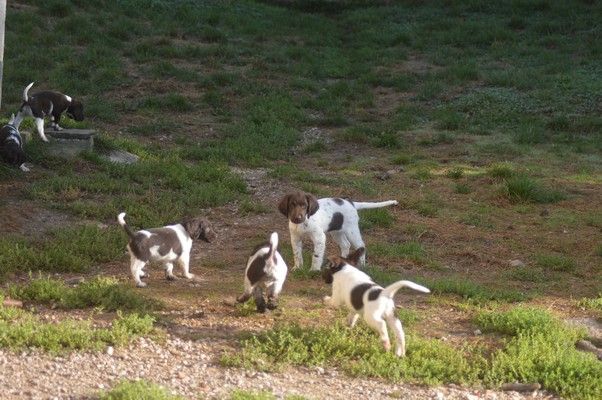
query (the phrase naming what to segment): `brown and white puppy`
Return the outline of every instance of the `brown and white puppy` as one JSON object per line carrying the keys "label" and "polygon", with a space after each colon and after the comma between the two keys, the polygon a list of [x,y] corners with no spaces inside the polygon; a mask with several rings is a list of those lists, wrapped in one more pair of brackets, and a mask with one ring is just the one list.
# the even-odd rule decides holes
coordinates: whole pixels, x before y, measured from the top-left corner
{"label": "brown and white puppy", "polygon": [[328,266],[323,269],[322,274],[324,281],[328,284],[332,284],[332,296],[326,296],[324,300],[326,304],[332,307],[346,306],[350,311],[348,322],[351,328],[355,325],[360,314],[370,327],[379,333],[381,341],[386,351],[390,350],[391,345],[387,330],[387,324],[394,332],[397,344],[395,354],[399,357],[405,356],[405,337],[401,322],[395,315],[395,306],[393,299],[396,292],[404,286],[425,293],[430,293],[430,289],[406,280],[398,281],[384,288],[374,283],[368,275],[354,267],[359,261],[364,252],[364,248],[360,248],[346,258],[338,257],[330,257]]}
{"label": "brown and white puppy", "polygon": [[30,171],[25,165],[26,157],[23,148],[23,140],[18,130],[14,125],[15,117],[13,113],[9,122],[0,129],[0,159],[9,164],[19,168],[25,172]]}
{"label": "brown and white puppy", "polygon": [[51,122],[51,127],[56,130],[60,130],[59,122],[62,114],[64,113],[68,116],[76,121],[82,121],[84,118],[82,103],[67,95],[54,91],[43,91],[37,92],[29,96],[28,92],[35,82],[31,82],[23,91],[23,102],[17,114],[14,125],[18,128],[25,117],[33,117],[35,121],[37,131],[42,140],[48,142],[48,140],[44,132],[44,117],[49,115]]}
{"label": "brown and white puppy", "polygon": [[148,285],[140,280],[145,276],[143,269],[147,263],[152,262],[162,263],[165,267],[166,279],[171,280],[175,279],[173,272],[173,262],[179,263],[186,278],[191,279],[195,276],[189,272],[190,253],[193,240],[201,239],[209,243],[217,237],[207,220],[202,218],[194,218],[178,224],[169,225],[164,227],[137,231],[133,232],[124,220],[126,213],[120,213],[117,220],[130,238],[127,248],[130,254],[130,271],[138,287],[144,287]]}
{"label": "brown and white puppy", "polygon": [[[256,306],[258,312],[263,313],[268,309],[273,310],[277,308],[277,300],[287,275],[288,267],[280,254],[277,250],[278,244],[278,236],[277,232],[273,232],[268,243],[263,243],[255,247],[247,262],[245,271],[244,290],[243,294],[237,298],[238,302],[243,303],[250,299],[253,295]],[[267,293],[267,305],[264,296],[264,289]]]}
{"label": "brown and white puppy", "polygon": [[[359,216],[357,210],[385,207],[399,204],[394,200],[374,203],[370,202],[355,202],[347,199],[337,198],[327,198],[317,199],[313,195],[299,191],[284,196],[278,206],[279,211],[289,219],[289,226],[290,236],[294,257],[294,268],[302,267],[303,263],[302,252],[302,240],[306,235],[312,240],[314,247],[311,270],[319,271],[322,265],[326,244],[326,233],[329,233],[339,246],[343,257],[347,256],[352,245],[354,249],[365,247],[359,228]],[[360,261],[361,266],[365,264],[365,256],[363,255]]]}

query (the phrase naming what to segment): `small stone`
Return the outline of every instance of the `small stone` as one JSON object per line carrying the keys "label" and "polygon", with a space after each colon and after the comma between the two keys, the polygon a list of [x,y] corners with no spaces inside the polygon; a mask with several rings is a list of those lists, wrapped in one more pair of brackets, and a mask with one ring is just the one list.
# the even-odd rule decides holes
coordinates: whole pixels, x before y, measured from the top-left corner
{"label": "small stone", "polygon": [[522,261],[518,259],[515,259],[510,261],[510,266],[513,267],[524,267],[525,265],[526,264]]}
{"label": "small stone", "polygon": [[321,375],[324,374],[325,371],[324,368],[317,366],[319,367],[315,367],[315,371],[319,374]]}
{"label": "small stone", "polygon": [[545,208],[540,212],[540,216],[545,217],[549,215],[549,210],[546,208]]}
{"label": "small stone", "polygon": [[114,348],[112,346],[108,346],[106,350],[106,354],[110,356],[112,356],[114,353]]}
{"label": "small stone", "polygon": [[474,335],[478,335],[477,336],[482,334],[481,330],[477,329],[474,331]]}

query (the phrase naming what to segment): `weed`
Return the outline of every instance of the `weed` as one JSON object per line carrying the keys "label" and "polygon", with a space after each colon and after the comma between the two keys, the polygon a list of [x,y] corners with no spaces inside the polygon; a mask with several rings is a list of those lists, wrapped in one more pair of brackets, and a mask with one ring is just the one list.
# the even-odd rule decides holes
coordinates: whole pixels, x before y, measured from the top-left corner
{"label": "weed", "polygon": [[599,319],[602,320],[602,294],[599,294],[598,297],[592,298],[583,298],[577,302],[578,306],[589,310],[595,311],[597,314]]}
{"label": "weed", "polygon": [[542,186],[539,182],[525,175],[519,175],[506,180],[505,185],[505,194],[511,201],[516,202],[554,203],[562,200],[566,197],[562,192]]}
{"label": "weed", "polygon": [[371,209],[363,211],[362,212],[360,220],[360,226],[361,230],[371,229],[375,227],[388,228],[392,226],[394,222],[394,217],[388,209],[384,208],[380,208],[378,209]]}
{"label": "weed", "polygon": [[509,271],[507,275],[511,279],[523,282],[542,282],[546,280],[546,277],[542,269],[538,268],[530,267],[517,267]]}
{"label": "weed", "polygon": [[538,266],[544,269],[548,270],[564,272],[572,272],[576,269],[576,265],[572,259],[568,257],[563,255],[549,254],[541,254],[536,256],[536,262]]}
{"label": "weed", "polygon": [[469,350],[465,352],[454,348],[439,341],[422,339],[410,334],[407,341],[407,357],[400,359],[390,352],[384,352],[376,335],[362,324],[351,330],[336,323],[334,327],[314,329],[290,325],[277,326],[269,331],[244,341],[242,351],[222,357],[222,364],[264,370],[278,369],[288,364],[297,365],[336,365],[352,376],[379,377],[394,381],[404,380],[425,382],[431,384],[446,382],[473,382],[476,378],[477,366],[483,362],[478,356],[471,356]]}
{"label": "weed", "polygon": [[17,350],[33,347],[41,348],[52,353],[85,349],[99,350],[108,344],[119,345],[124,345],[134,337],[150,333],[153,328],[153,318],[147,316],[141,317],[136,314],[132,314],[124,316],[118,313],[118,318],[114,320],[110,328],[94,328],[90,321],[65,320],[58,323],[43,323],[34,315],[26,311],[12,308],[7,308],[0,306],[0,347],[4,347]]}
{"label": "weed", "polygon": [[456,168],[449,169],[446,174],[446,176],[452,179],[460,179],[464,174],[464,169],[460,167],[454,167]]}
{"label": "weed", "polygon": [[468,194],[472,192],[472,188],[469,185],[461,183],[458,183],[454,185],[454,191],[459,194]]}
{"label": "weed", "polygon": [[490,301],[495,301],[514,302],[523,301],[529,297],[525,294],[514,290],[496,289],[483,286],[466,279],[452,277],[428,281],[423,282],[433,293],[440,294],[454,294],[462,296],[464,298],[473,300],[477,302]]}
{"label": "weed", "polygon": [[170,394],[168,390],[158,385],[141,380],[137,381],[121,381],[110,390],[100,393],[100,400],[135,400],[139,399],[150,400],[183,400],[183,397]]}
{"label": "weed", "polygon": [[27,285],[9,286],[9,294],[13,297],[24,300],[33,301],[50,305],[54,305],[68,309],[95,307],[109,312],[119,310],[137,312],[143,314],[158,308],[160,304],[143,296],[131,287],[121,284],[113,278],[97,277],[84,282],[73,288],[67,286],[61,281],[50,278],[39,277],[30,281]]}
{"label": "weed", "polygon": [[419,242],[411,241],[403,243],[375,243],[370,245],[369,250],[370,256],[374,256],[378,259],[385,258],[389,259],[392,258],[396,260],[399,259],[410,260],[419,263],[424,263],[426,260],[426,252]]}
{"label": "weed", "polygon": [[511,164],[505,163],[498,163],[494,164],[488,168],[487,173],[490,176],[496,179],[502,180],[506,180],[513,177],[517,174]]}

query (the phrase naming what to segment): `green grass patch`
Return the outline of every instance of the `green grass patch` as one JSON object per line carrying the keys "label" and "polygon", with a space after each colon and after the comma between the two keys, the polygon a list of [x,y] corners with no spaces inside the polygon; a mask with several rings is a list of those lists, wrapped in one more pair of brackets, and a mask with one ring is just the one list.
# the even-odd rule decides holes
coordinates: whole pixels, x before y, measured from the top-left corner
{"label": "green grass patch", "polygon": [[543,282],[548,278],[544,272],[541,268],[533,267],[516,267],[509,271],[508,270],[507,276],[511,279],[518,281],[525,282]]}
{"label": "green grass patch", "polygon": [[486,371],[485,380],[491,384],[496,385],[508,382],[539,382],[546,389],[554,391],[566,398],[587,400],[599,398],[602,394],[602,382],[598,378],[602,373],[602,365],[592,354],[580,352],[575,349],[575,341],[583,337],[584,332],[570,327],[545,311],[533,308],[518,307],[508,311],[500,311],[482,312],[476,316],[475,321],[485,332],[495,332],[510,336],[504,343],[504,347],[493,354],[490,364],[490,368]]}
{"label": "green grass patch", "polygon": [[360,218],[360,226],[361,230],[371,229],[375,227],[388,228],[392,226],[395,220],[394,216],[388,209],[384,208],[377,209],[370,209],[362,211]]}
{"label": "green grass patch", "polygon": [[402,359],[395,357],[393,353],[384,351],[376,334],[361,323],[353,330],[337,324],[328,328],[304,328],[294,325],[282,325],[243,341],[242,351],[225,355],[221,359],[223,365],[234,366],[264,370],[277,370],[287,365],[322,366],[336,366],[352,376],[376,377],[394,381],[409,381],[436,384],[453,382],[468,383],[476,381],[478,366],[482,361],[481,357],[472,355],[469,349],[458,349],[436,340],[420,338],[414,335],[407,335],[407,356]]}
{"label": "green grass patch", "polygon": [[552,254],[540,254],[535,257],[537,265],[542,268],[546,270],[558,271],[563,272],[572,272],[576,269],[576,265],[574,261],[570,258],[566,256],[562,255]]}
{"label": "green grass patch", "polygon": [[505,194],[511,201],[516,202],[552,203],[557,202],[566,198],[566,196],[560,191],[546,187],[534,179],[523,175],[508,178],[505,183],[504,190]]}
{"label": "green grass patch", "polygon": [[578,306],[596,312],[598,318],[602,320],[602,294],[599,294],[598,297],[590,298],[583,298],[577,302]]}
{"label": "green grass patch", "polygon": [[153,329],[153,318],[149,316],[142,317],[137,314],[122,315],[120,312],[109,328],[95,328],[90,321],[77,321],[68,319],[55,323],[49,323],[41,322],[35,315],[21,309],[11,308],[0,306],[0,347],[8,348],[16,351],[36,347],[52,353],[77,350],[99,350],[108,345],[125,345],[134,337],[150,333]]}
{"label": "green grass patch", "polygon": [[487,287],[476,283],[464,278],[456,277],[450,277],[426,281],[422,280],[423,284],[436,294],[453,294],[458,295],[464,298],[478,302],[494,301],[509,302],[517,302],[527,300],[529,296],[516,290],[502,289]]}
{"label": "green grass patch", "polygon": [[124,253],[125,240],[121,231],[116,227],[102,229],[94,225],[83,225],[78,227],[55,230],[44,236],[42,240],[36,241],[27,241],[21,238],[13,237],[5,237],[0,240],[0,277],[13,272],[19,271],[23,272],[30,271],[79,272],[86,271],[92,264],[107,262],[120,258]]}
{"label": "green grass patch", "polygon": [[137,381],[122,381],[113,387],[110,391],[106,391],[100,394],[100,400],[184,400],[184,397],[171,394],[168,390],[156,384],[142,380]]}
{"label": "green grass patch", "polygon": [[107,277],[97,277],[79,284],[75,287],[69,287],[62,281],[50,278],[40,277],[32,280],[27,285],[13,285],[9,286],[8,292],[11,297],[23,300],[36,302],[68,309],[78,309],[90,307],[98,308],[109,312],[117,310],[135,312],[142,314],[158,309],[160,305],[156,300],[152,300],[142,295],[135,289],[120,283],[116,279]]}
{"label": "green grass patch", "polygon": [[371,244],[369,247],[368,253],[370,257],[374,257],[378,260],[386,259],[389,260],[393,259],[396,260],[410,260],[421,264],[427,262],[427,252],[419,242],[413,241],[402,243],[385,243],[379,242]]}

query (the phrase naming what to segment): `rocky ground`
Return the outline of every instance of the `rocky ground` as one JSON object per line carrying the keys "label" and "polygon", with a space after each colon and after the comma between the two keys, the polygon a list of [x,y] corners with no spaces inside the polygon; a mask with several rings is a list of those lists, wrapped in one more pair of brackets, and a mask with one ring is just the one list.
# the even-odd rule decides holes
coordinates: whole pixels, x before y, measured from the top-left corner
{"label": "rocky ground", "polygon": [[488,399],[504,400],[533,399],[552,399],[556,398],[548,393],[541,391],[523,393],[468,389],[453,385],[427,387],[408,384],[392,384],[374,379],[351,379],[335,370],[316,368],[292,369],[282,373],[266,373],[226,368],[219,366],[219,344],[214,339],[208,340],[187,341],[168,334],[165,342],[139,338],[126,348],[116,349],[109,347],[104,352],[86,353],[76,352],[62,356],[54,356],[38,351],[15,353],[0,349],[0,384],[3,399],[94,399],[102,389],[109,389],[122,379],[131,380],[142,379],[159,384],[176,393],[192,399],[200,398],[217,399],[227,398],[229,393],[236,389],[243,389],[251,391],[271,391],[278,398],[296,394],[312,399],[356,399],[360,398],[381,399],[401,398],[410,399],[460,399],[465,400]]}

